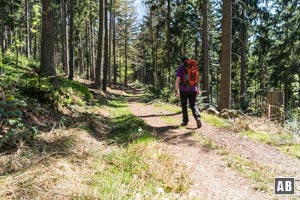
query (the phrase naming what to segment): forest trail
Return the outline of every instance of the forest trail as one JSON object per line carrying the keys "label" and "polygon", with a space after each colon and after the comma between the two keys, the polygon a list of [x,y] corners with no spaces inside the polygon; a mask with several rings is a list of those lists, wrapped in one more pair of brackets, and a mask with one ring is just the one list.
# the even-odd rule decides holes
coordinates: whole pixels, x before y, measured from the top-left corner
{"label": "forest trail", "polygon": [[[141,98],[144,92],[140,91],[126,97],[130,111],[136,116],[142,119],[153,128],[153,133],[165,144],[167,152],[174,156],[177,161],[186,165],[189,174],[193,181],[192,186],[189,192],[191,198],[200,199],[264,199],[290,199],[290,197],[279,197],[273,195],[273,179],[278,176],[295,177],[299,181],[300,168],[300,164],[299,160],[293,159],[282,153],[272,147],[246,138],[240,135],[232,133],[223,129],[214,127],[202,121],[203,127],[200,129],[196,129],[196,122],[191,118],[188,126],[184,128],[177,125],[181,123],[181,114],[180,112],[149,104],[141,103]],[[261,188],[258,183],[249,178],[241,175],[238,170],[234,170],[229,166],[232,164],[231,157],[241,157],[248,162],[254,163],[255,166],[239,166],[247,170],[254,170],[254,173],[267,173],[269,178],[271,175],[271,180],[264,186],[267,191]],[[257,169],[246,169],[252,167]],[[262,172],[255,172],[255,170],[260,171]]]}

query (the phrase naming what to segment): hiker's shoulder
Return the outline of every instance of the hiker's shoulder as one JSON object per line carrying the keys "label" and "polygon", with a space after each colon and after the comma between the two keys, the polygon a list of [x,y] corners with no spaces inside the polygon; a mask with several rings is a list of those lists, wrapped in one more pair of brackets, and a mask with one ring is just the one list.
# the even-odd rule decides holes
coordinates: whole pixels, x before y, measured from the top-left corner
{"label": "hiker's shoulder", "polygon": [[177,74],[182,73],[183,69],[181,65],[179,66],[178,66],[177,70]]}

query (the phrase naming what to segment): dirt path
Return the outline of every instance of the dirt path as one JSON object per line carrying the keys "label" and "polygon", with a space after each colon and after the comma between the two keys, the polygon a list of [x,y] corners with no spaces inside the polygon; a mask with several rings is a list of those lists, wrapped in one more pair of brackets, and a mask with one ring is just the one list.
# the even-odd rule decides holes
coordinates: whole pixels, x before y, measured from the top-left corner
{"label": "dirt path", "polygon": [[[137,98],[130,98],[128,104],[132,113],[142,119],[148,124],[153,127],[153,131],[165,141],[167,151],[178,158],[178,161],[186,164],[190,174],[194,180],[194,184],[190,191],[191,198],[202,199],[275,199],[274,195],[253,189],[253,183],[249,180],[242,177],[235,171],[227,167],[225,161],[222,160],[222,156],[216,151],[210,149],[194,138],[192,133],[199,134],[208,138],[218,145],[225,146],[230,153],[233,153],[260,164],[286,173],[284,174],[278,174],[275,176],[287,176],[294,177],[300,174],[300,162],[285,155],[272,147],[256,142],[239,135],[213,127],[205,123],[201,129],[195,129],[196,123],[192,119],[186,129],[180,128],[176,125],[181,122],[181,114],[176,113],[158,108],[154,106],[137,102]],[[176,123],[166,123],[161,117],[166,116],[172,117]],[[276,196],[277,199],[289,199],[289,197],[280,197]]]}

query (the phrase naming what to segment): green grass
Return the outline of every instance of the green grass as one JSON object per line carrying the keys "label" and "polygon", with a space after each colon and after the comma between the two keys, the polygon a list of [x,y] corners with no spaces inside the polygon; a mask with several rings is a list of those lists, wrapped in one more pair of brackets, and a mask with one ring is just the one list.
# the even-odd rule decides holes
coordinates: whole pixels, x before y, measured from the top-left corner
{"label": "green grass", "polygon": [[207,148],[211,150],[217,150],[219,154],[226,163],[226,166],[236,171],[244,177],[250,180],[254,185],[254,189],[256,189],[262,191],[270,191],[273,189],[269,186],[272,186],[275,175],[275,169],[272,169],[268,167],[259,165],[259,164],[251,160],[245,158],[241,156],[228,151],[225,146],[221,146],[217,144],[210,139],[202,135],[197,134],[193,136],[199,141]]}
{"label": "green grass", "polygon": [[219,128],[223,128],[227,126],[228,125],[228,121],[227,120],[214,115],[209,114],[205,113],[201,113],[202,119],[202,120],[211,125]]}
{"label": "green grass", "polygon": [[293,157],[300,159],[300,144],[296,144],[292,145],[283,145],[277,148],[280,150],[280,151]]}
{"label": "green grass", "polygon": [[213,150],[217,150],[217,149],[221,150],[225,148],[215,143],[209,138],[208,138],[201,134],[194,134],[194,138],[201,142],[206,148]]}
{"label": "green grass", "polygon": [[116,98],[118,99],[108,101],[108,106],[105,107],[108,109],[111,115],[112,119],[110,126],[111,128],[109,136],[107,141],[121,145],[127,145],[133,142],[140,141],[155,140],[151,133],[151,128],[145,124],[143,120],[131,114],[128,108],[125,100],[121,98]]}
{"label": "green grass", "polygon": [[274,178],[276,174],[275,174],[274,170],[269,169],[268,167],[262,166],[255,162],[245,158],[239,155],[228,155],[223,158],[227,163],[227,167],[229,167],[237,171],[243,176],[246,178],[251,180],[255,185],[254,184],[254,189],[256,189],[262,191],[272,191],[272,189]]}
{"label": "green grass", "polygon": [[167,103],[159,102],[154,102],[152,105],[160,109],[172,112],[177,113],[181,112],[181,108],[178,106],[172,105]]}
{"label": "green grass", "polygon": [[154,141],[132,144],[131,144],[126,148],[117,149],[104,156],[100,163],[95,163],[96,170],[94,174],[92,174],[92,180],[90,183],[98,193],[98,199],[133,199],[137,198],[144,199],[161,199],[163,198],[176,199],[175,197],[187,191],[190,182],[186,179],[186,175],[181,167],[176,165],[172,158],[161,149],[156,147]]}
{"label": "green grass", "polygon": [[122,98],[118,98],[113,100],[109,100],[105,109],[109,110],[111,117],[111,127],[110,134],[107,140],[111,143],[116,144],[118,148],[115,148],[101,157],[94,164],[94,171],[88,184],[92,186],[97,193],[99,199],[161,199],[165,198],[172,199],[178,199],[181,195],[185,195],[190,183],[182,165],[178,165],[171,156],[167,154],[152,135],[152,129],[145,124],[141,119],[131,114],[127,106],[126,101]]}
{"label": "green grass", "polygon": [[295,158],[300,158],[300,144],[296,142],[294,137],[292,135],[288,134],[272,134],[266,133],[262,131],[242,131],[244,132],[239,132],[239,134],[244,135],[249,138],[258,141],[262,142],[269,145],[274,146],[279,150],[282,152]]}
{"label": "green grass", "polygon": [[244,135],[251,139],[258,141],[260,141],[267,144],[269,143],[274,144],[274,141],[272,140],[272,136],[271,134],[267,134],[263,132],[257,131],[258,132],[252,131],[242,131],[244,132],[239,132],[239,134]]}
{"label": "green grass", "polygon": [[160,116],[161,119],[166,123],[170,125],[174,125],[178,124],[178,120],[173,118],[169,116]]}

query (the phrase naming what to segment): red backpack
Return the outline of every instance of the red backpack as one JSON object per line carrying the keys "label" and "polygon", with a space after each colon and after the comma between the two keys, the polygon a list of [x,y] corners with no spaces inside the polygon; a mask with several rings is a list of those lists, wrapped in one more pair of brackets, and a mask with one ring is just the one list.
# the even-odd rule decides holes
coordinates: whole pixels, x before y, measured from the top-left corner
{"label": "red backpack", "polygon": [[184,71],[183,85],[187,86],[191,86],[192,87],[197,86],[199,82],[199,75],[198,68],[196,60],[190,59],[186,60],[185,60],[183,65]]}

